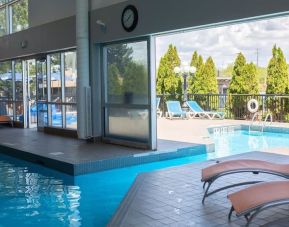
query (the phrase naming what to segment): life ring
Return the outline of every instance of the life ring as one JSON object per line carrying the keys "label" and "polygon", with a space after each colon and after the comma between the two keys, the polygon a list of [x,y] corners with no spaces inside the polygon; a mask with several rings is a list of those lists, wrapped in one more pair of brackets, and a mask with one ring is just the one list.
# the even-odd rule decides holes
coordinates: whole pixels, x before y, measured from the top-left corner
{"label": "life ring", "polygon": [[248,101],[247,106],[248,109],[250,113],[255,113],[257,112],[259,108],[259,104],[257,100],[256,99],[252,99]]}

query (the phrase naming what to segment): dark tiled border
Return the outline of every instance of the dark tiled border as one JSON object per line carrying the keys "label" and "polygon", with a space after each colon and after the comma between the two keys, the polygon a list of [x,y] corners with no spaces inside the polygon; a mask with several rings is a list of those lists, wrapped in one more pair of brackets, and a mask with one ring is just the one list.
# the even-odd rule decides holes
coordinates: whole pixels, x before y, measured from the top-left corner
{"label": "dark tiled border", "polygon": [[44,166],[70,175],[74,175],[74,167],[72,164],[65,162],[60,161],[50,158],[37,155],[26,151],[20,150],[7,146],[0,144],[0,153],[10,156],[27,161]]}
{"label": "dark tiled border", "polygon": [[27,151],[21,150],[4,145],[0,145],[0,153],[8,155],[34,163],[71,175],[79,175],[96,172],[117,168],[121,168],[129,166],[143,164],[153,162],[161,161],[178,158],[203,154],[213,151],[214,144],[200,145],[194,145],[191,147],[181,148],[176,150],[168,151],[155,151],[132,155],[117,157],[111,159],[99,160],[77,164],[70,163],[60,160],[56,160],[52,158],[46,157],[31,153]]}
{"label": "dark tiled border", "polygon": [[210,147],[215,145],[213,144],[209,144],[207,145],[196,145],[191,147],[181,148],[174,151],[154,151],[140,154],[121,157],[117,157],[113,159],[99,160],[94,162],[84,163],[74,165],[74,175],[79,175],[92,172],[96,172],[101,171],[117,168],[121,168],[129,166],[142,164],[179,158],[204,154],[208,152],[212,152],[214,150]]}

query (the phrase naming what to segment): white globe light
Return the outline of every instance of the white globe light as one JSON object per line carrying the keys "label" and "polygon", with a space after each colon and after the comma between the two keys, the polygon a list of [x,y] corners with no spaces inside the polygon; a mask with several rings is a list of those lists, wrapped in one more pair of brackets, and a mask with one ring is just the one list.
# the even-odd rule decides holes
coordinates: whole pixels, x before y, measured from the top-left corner
{"label": "white globe light", "polygon": [[175,73],[178,74],[179,74],[181,70],[180,67],[175,67],[174,70]]}
{"label": "white globe light", "polygon": [[193,66],[191,66],[189,70],[190,72],[190,73],[194,74],[196,72],[196,68]]}
{"label": "white globe light", "polygon": [[191,66],[188,65],[184,66],[184,71],[185,73],[189,73],[190,71],[190,67]]}

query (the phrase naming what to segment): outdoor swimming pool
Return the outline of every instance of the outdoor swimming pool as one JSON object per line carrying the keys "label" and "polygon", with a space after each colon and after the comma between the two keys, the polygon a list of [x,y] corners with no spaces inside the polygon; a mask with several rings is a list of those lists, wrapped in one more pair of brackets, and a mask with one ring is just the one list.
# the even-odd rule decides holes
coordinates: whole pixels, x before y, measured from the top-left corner
{"label": "outdoor swimming pool", "polygon": [[247,131],[236,131],[225,134],[212,136],[217,146],[215,153],[194,156],[166,161],[152,163],[79,176],[73,177],[39,166],[2,155],[0,155],[0,226],[39,226],[45,224],[45,226],[105,226],[110,219],[128,190],[138,173],[156,170],[167,167],[202,161],[212,158],[219,157],[271,147],[289,147],[289,134],[274,133],[254,134],[249,135]]}

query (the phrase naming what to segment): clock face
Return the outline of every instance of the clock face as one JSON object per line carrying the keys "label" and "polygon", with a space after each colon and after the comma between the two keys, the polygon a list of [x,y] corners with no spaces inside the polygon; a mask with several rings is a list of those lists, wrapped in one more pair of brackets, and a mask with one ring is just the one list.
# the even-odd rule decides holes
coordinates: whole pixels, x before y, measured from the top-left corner
{"label": "clock face", "polygon": [[138,14],[137,10],[134,6],[130,5],[123,10],[122,17],[122,25],[125,30],[129,32],[133,31],[137,25],[138,21]]}

